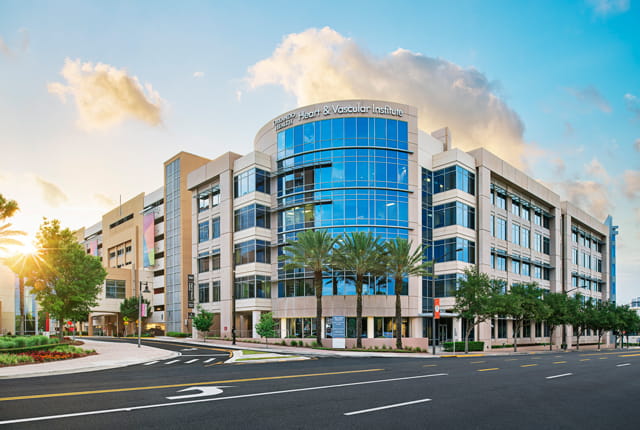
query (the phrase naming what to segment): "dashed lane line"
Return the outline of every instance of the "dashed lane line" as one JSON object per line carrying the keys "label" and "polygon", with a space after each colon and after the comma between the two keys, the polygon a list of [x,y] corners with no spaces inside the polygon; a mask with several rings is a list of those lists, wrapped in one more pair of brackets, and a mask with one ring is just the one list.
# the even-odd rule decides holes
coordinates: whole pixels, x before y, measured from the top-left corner
{"label": "dashed lane line", "polygon": [[486,369],[479,369],[476,371],[480,372],[491,371],[499,370],[499,368],[488,368]]}
{"label": "dashed lane line", "polygon": [[421,403],[428,402],[432,400],[427,398],[423,399],[412,401],[389,405],[373,408],[362,410],[344,413],[345,416],[349,416],[376,411],[393,408]]}
{"label": "dashed lane line", "polygon": [[524,365],[519,366],[521,367],[527,367],[538,366],[538,364],[526,364]]}
{"label": "dashed lane line", "polygon": [[165,364],[173,364],[177,362],[180,362],[180,360],[172,360],[164,363]]}
{"label": "dashed lane line", "polygon": [[193,360],[186,361],[185,364],[189,364],[199,361],[199,359],[191,359]]}
{"label": "dashed lane line", "polygon": [[563,364],[568,362],[566,361],[558,361],[556,362],[551,363],[553,364]]}
{"label": "dashed lane line", "polygon": [[505,361],[517,361],[520,359],[516,359],[513,358],[509,359],[505,359]]}
{"label": "dashed lane line", "polygon": [[616,367],[619,367],[630,366],[630,363],[624,363],[616,365]]}
{"label": "dashed lane line", "polygon": [[14,400],[22,400],[42,398],[49,398],[110,393],[119,392],[137,391],[172,388],[207,385],[216,385],[229,383],[248,382],[271,380],[299,378],[319,376],[323,376],[372,372],[383,371],[384,369],[377,368],[375,369],[369,369],[333,372],[289,375],[279,376],[250,378],[242,379],[194,382],[166,385],[109,389],[88,391],[56,393],[32,395],[9,397],[0,398],[0,402]]}
{"label": "dashed lane line", "polygon": [[579,361],[583,362],[584,361],[589,361],[592,359],[580,359]]}
{"label": "dashed lane line", "polygon": [[629,357],[640,356],[640,354],[628,354],[624,355],[619,355],[619,357]]}
{"label": "dashed lane line", "polygon": [[205,360],[204,363],[208,363],[215,360],[215,358],[212,358]]}
{"label": "dashed lane line", "polygon": [[159,362],[160,361],[155,360],[157,361],[153,361],[142,364],[145,366],[152,365]]}
{"label": "dashed lane line", "polygon": [[486,363],[486,361],[474,361],[472,362],[469,363],[472,364]]}
{"label": "dashed lane line", "polygon": [[564,374],[555,375],[551,376],[545,377],[545,379],[553,379],[563,377],[574,375],[571,373],[566,373]]}

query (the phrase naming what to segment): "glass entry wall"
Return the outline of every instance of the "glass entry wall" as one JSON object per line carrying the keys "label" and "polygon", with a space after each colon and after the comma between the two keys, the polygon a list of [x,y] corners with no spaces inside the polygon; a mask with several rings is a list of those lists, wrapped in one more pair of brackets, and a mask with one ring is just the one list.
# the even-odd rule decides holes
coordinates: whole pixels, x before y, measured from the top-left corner
{"label": "glass entry wall", "polygon": [[[312,228],[324,228],[334,235],[345,234],[358,231],[369,232],[384,239],[399,237],[408,238],[409,227],[408,202],[409,197],[408,174],[409,159],[407,122],[393,119],[359,117],[330,119],[306,123],[279,132],[277,136],[277,196],[278,244],[282,245],[294,239],[298,232]],[[355,294],[355,289],[340,276],[327,278],[326,294],[347,295]],[[280,291],[291,297],[291,290],[285,280],[298,278],[302,279],[311,277],[302,270],[285,272],[280,262],[278,275]],[[371,280],[364,294],[394,294],[395,286],[387,280]]]}

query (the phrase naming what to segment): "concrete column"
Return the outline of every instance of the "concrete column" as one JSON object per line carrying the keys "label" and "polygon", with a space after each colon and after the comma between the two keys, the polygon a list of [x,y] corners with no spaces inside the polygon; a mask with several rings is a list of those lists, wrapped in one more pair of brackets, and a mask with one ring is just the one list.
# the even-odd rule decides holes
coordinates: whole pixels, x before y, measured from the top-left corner
{"label": "concrete column", "polygon": [[287,334],[286,325],[287,319],[285,318],[281,318],[280,321],[280,334],[281,338],[285,339]]}
{"label": "concrete column", "polygon": [[374,338],[374,317],[366,317],[367,325],[367,338]]}
{"label": "concrete column", "polygon": [[408,337],[413,337],[415,338],[422,337],[422,325],[423,319],[419,317],[415,318],[410,318],[409,321],[409,330]]}
{"label": "concrete column", "polygon": [[89,313],[88,318],[88,336],[93,336],[93,317],[91,313]]}
{"label": "concrete column", "polygon": [[253,324],[252,331],[252,336],[253,338],[257,338],[261,337],[257,334],[256,328],[257,325],[260,320],[261,315],[261,311],[254,310],[253,312],[252,310],[252,326]]}

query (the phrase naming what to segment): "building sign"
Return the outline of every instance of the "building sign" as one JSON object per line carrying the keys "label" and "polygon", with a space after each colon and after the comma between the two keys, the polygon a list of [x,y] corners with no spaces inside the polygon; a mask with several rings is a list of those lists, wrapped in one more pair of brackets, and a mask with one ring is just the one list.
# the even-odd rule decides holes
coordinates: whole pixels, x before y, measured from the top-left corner
{"label": "building sign", "polygon": [[149,213],[144,215],[143,220],[143,259],[144,267],[149,267],[155,265],[155,253],[154,249],[155,243],[154,244],[155,234],[154,230],[155,224],[155,217],[154,213]]}
{"label": "building sign", "polygon": [[193,274],[189,274],[188,276],[187,274],[187,278],[188,284],[187,282],[188,292],[188,308],[193,310],[194,306],[194,276]]}
{"label": "building sign", "polygon": [[337,103],[324,105],[313,110],[301,110],[289,113],[273,121],[275,131],[294,125],[297,122],[303,122],[309,120],[315,120],[332,116],[351,115],[355,114],[368,115],[378,115],[402,117],[405,112],[401,109],[392,107],[387,104],[381,106],[374,103],[366,104],[362,104],[360,102],[353,104],[345,104]]}
{"label": "building sign", "polygon": [[434,319],[440,319],[440,300],[439,298],[435,298],[434,301]]}
{"label": "building sign", "polygon": [[334,316],[331,318],[332,324],[332,344],[333,348],[346,348],[346,343],[345,339],[346,337],[346,316]]}

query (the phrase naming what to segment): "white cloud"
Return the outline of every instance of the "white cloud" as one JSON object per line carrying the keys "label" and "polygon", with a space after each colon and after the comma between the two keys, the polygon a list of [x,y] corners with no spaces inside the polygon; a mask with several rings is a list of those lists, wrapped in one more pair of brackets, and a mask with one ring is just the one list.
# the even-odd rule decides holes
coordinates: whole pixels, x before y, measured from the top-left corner
{"label": "white cloud", "polygon": [[36,182],[40,189],[42,193],[42,198],[52,207],[58,207],[65,203],[67,203],[69,200],[66,194],[56,185],[36,176]]}
{"label": "white cloud", "polygon": [[566,166],[564,160],[561,158],[555,158],[550,160],[550,161],[553,166],[553,173],[554,177],[558,178],[563,176],[566,170]]}
{"label": "white cloud", "polygon": [[598,89],[593,86],[588,86],[583,89],[567,88],[566,90],[571,94],[576,97],[579,101],[588,103],[594,106],[603,112],[610,113],[612,109],[609,103],[599,91]]}
{"label": "white cloud", "polygon": [[630,7],[630,0],[588,0],[588,4],[589,4],[594,8],[594,12],[598,15],[604,16],[617,14],[622,13],[628,11]]}
{"label": "white cloud", "polygon": [[200,71],[197,71],[193,73],[193,77],[197,78],[201,78],[205,76],[205,73]]}
{"label": "white cloud", "polygon": [[569,201],[582,209],[599,220],[603,222],[607,215],[612,212],[613,206],[609,199],[610,194],[606,187],[602,184],[592,181],[573,180],[569,181],[550,183],[549,186],[560,194],[561,198]]}
{"label": "white cloud", "polygon": [[610,183],[611,179],[608,173],[602,164],[594,157],[591,162],[585,165],[585,170],[590,178],[596,177],[595,178],[599,179],[606,184]]}
{"label": "white cloud", "polygon": [[17,31],[21,34],[21,39],[19,45],[19,47],[17,51],[10,48],[8,44],[4,40],[1,36],[0,38],[0,53],[1,53],[9,57],[15,57],[21,54],[26,52],[29,46],[30,39],[29,38],[29,32],[23,28]]}
{"label": "white cloud", "polygon": [[627,110],[628,110],[634,114],[637,120],[640,120],[640,99],[634,95],[629,93],[627,93],[624,97]]}
{"label": "white cloud", "polygon": [[61,73],[68,84],[54,83],[48,85],[49,92],[56,94],[65,102],[67,95],[73,96],[80,116],[80,125],[87,129],[104,128],[118,124],[130,117],[154,126],[161,124],[161,99],[158,93],[147,83],[143,87],[135,76],[129,76],[125,70],[119,70],[109,65],[100,63],[81,63],[79,59],[74,61],[67,59]]}
{"label": "white cloud", "polygon": [[481,72],[473,68],[465,68],[443,59],[431,57],[401,49],[379,58],[372,55],[354,42],[330,28],[326,27],[287,35],[269,58],[260,61],[249,68],[247,82],[252,89],[267,85],[278,85],[296,97],[299,106],[335,99],[363,98],[388,100],[416,106],[419,110],[419,128],[428,132],[447,126],[451,129],[455,146],[468,150],[483,146],[516,166],[522,167],[526,146],[523,140],[524,125],[519,117],[496,93],[496,85]]}
{"label": "white cloud", "polygon": [[626,170],[623,175],[624,192],[627,197],[631,199],[635,198],[640,197],[640,171],[636,170]]}

